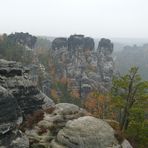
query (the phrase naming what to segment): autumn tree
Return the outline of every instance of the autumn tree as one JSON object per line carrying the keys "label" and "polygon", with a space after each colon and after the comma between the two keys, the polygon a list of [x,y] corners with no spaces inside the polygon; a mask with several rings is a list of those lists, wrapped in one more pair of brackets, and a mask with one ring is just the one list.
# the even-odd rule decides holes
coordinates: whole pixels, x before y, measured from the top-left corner
{"label": "autumn tree", "polygon": [[102,119],[107,117],[108,111],[108,105],[109,101],[108,103],[109,100],[108,95],[100,94],[102,93],[97,92],[93,91],[95,92],[91,92],[87,97],[84,103],[84,105],[85,109],[91,113],[92,113],[93,116],[100,118],[102,118]]}
{"label": "autumn tree", "polygon": [[135,106],[136,105],[140,103],[145,101],[148,96],[148,83],[147,81],[143,81],[138,73],[138,68],[136,67],[132,67],[126,75],[115,77],[113,79],[112,96],[112,100],[115,108],[114,108],[118,114],[118,118],[117,120],[119,121],[121,130],[123,131],[127,130],[128,126],[131,121],[130,119],[131,111]]}

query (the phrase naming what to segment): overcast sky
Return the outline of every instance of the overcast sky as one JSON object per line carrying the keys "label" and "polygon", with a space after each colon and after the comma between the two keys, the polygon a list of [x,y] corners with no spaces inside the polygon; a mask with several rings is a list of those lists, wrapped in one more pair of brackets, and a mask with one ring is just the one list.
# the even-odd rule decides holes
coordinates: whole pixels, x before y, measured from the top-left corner
{"label": "overcast sky", "polygon": [[35,35],[60,36],[68,36],[75,33],[84,34],[88,36],[97,37],[125,37],[144,38],[148,38],[148,0],[0,0],[0,33],[4,33],[21,32],[28,32]]}

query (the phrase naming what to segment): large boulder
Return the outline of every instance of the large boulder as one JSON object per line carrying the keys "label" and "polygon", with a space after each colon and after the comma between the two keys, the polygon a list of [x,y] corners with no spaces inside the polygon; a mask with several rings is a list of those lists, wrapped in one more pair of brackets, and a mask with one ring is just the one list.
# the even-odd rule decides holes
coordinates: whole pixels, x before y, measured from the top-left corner
{"label": "large boulder", "polygon": [[42,120],[35,125],[32,129],[27,129],[25,132],[26,134],[29,138],[31,145],[41,146],[41,145],[45,147],[45,148],[49,146],[52,139],[54,139],[59,131],[60,130],[62,129],[69,120],[77,119],[78,118],[86,115],[87,113],[85,110],[73,104],[65,103],[58,103],[60,104],[56,104],[54,110],[50,113],[46,112],[44,115],[44,116],[43,120]]}
{"label": "large boulder", "polygon": [[66,126],[62,129],[61,129],[57,135],[56,140],[53,140],[51,146],[53,148],[57,148],[58,143],[59,143],[59,147],[62,146],[65,148],[102,148],[113,147],[118,146],[118,142],[114,136],[114,131],[105,121],[89,116],[84,116],[86,117],[81,117],[77,119],[70,121],[67,122]]}

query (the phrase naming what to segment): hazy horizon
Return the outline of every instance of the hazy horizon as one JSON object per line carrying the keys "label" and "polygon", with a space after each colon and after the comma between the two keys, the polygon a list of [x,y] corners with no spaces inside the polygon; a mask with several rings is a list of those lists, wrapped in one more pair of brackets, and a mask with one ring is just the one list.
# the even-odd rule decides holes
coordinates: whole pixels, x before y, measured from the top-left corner
{"label": "hazy horizon", "polygon": [[5,33],[24,32],[28,32],[34,35],[45,36],[68,36],[72,34],[82,34],[96,38],[106,37],[111,38],[148,38],[148,19],[147,21],[148,11],[147,7],[148,5],[148,0],[36,0],[11,0],[13,1],[5,0],[0,0],[1,4],[0,17],[1,19],[0,34]]}

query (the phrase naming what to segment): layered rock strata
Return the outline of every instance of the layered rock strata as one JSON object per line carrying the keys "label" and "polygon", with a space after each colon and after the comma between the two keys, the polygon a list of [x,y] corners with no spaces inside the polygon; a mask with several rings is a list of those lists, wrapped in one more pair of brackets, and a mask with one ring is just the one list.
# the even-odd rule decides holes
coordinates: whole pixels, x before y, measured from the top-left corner
{"label": "layered rock strata", "polygon": [[109,39],[101,39],[99,42],[97,50],[95,50],[95,44],[93,39],[89,37],[85,37],[82,35],[73,35],[68,38],[56,38],[52,43],[52,54],[53,60],[55,64],[56,70],[56,76],[59,80],[63,77],[70,79],[70,82],[69,89],[78,91],[80,93],[80,97],[84,98],[89,92],[96,90],[102,92],[100,93],[104,93],[106,92],[110,89],[113,72],[113,60],[111,56],[111,55],[113,51],[113,45]]}
{"label": "layered rock strata", "polygon": [[116,137],[114,129],[105,121],[96,118],[91,116],[88,116],[88,113],[83,109],[75,105],[67,103],[60,103],[55,106],[55,108],[51,114],[50,112],[50,114],[46,112],[43,119],[39,122],[31,129],[26,129],[25,134],[29,137],[30,141],[32,147],[53,148],[132,148],[132,147],[127,140],[118,141]]}
{"label": "layered rock strata", "polygon": [[[20,63],[9,61],[4,60],[0,60],[0,109],[1,107],[0,116],[0,147],[4,146],[5,147],[14,147],[16,148],[15,144],[16,142],[21,143],[22,141],[22,146],[18,146],[21,148],[24,148],[27,143],[23,143],[27,141],[21,140],[23,138],[27,139],[25,135],[24,135],[19,131],[17,127],[22,123],[26,116],[40,109],[45,109],[54,106],[54,104],[52,100],[45,95],[40,91],[38,89],[29,79],[28,69],[25,69]],[[9,146],[4,145],[2,144],[7,144],[7,142]],[[9,139],[8,141],[6,140]]]}

